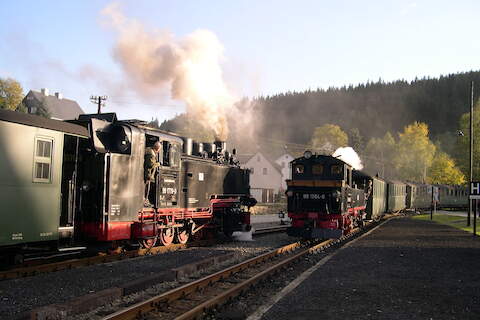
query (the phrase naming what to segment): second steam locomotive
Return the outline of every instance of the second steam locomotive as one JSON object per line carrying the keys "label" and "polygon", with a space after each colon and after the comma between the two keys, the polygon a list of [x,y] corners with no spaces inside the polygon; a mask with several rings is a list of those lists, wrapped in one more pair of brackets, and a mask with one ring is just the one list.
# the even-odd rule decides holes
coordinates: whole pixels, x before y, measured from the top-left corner
{"label": "second steam locomotive", "polygon": [[386,181],[376,176],[372,176],[361,171],[355,170],[347,163],[333,156],[315,155],[307,150],[303,157],[295,159],[291,162],[292,170],[292,179],[287,181],[287,187],[288,214],[292,221],[291,226],[287,230],[288,235],[305,238],[338,238],[350,232],[354,227],[363,225],[364,220],[379,220],[385,212],[396,212],[407,209],[428,209],[435,201],[436,207],[449,208],[461,208],[468,207],[468,200],[466,186],[433,185],[413,183],[406,183],[399,181]]}

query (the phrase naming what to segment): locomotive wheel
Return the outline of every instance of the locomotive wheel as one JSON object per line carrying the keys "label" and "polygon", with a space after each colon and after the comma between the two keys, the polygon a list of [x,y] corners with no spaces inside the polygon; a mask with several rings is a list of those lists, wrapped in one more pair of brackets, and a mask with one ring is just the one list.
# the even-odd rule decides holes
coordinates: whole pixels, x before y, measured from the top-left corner
{"label": "locomotive wheel", "polygon": [[176,232],[175,239],[177,243],[183,244],[187,243],[190,235],[188,231],[184,229],[177,229]]}
{"label": "locomotive wheel", "polygon": [[175,234],[175,230],[172,228],[165,228],[164,230],[163,228],[160,234],[160,239],[161,243],[165,246],[169,246],[173,242]]}
{"label": "locomotive wheel", "polygon": [[11,264],[14,265],[19,265],[24,263],[24,257],[23,253],[14,253],[9,255],[7,255],[5,260],[9,266]]}
{"label": "locomotive wheel", "polygon": [[143,248],[148,249],[150,249],[155,246],[156,243],[158,239],[157,235],[156,237],[147,239],[140,240],[140,244]]}

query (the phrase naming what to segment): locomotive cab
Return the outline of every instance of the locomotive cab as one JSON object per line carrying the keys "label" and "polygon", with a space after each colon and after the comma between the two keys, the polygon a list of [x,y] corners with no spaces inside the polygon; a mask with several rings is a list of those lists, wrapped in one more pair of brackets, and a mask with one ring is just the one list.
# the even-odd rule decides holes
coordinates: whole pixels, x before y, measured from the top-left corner
{"label": "locomotive cab", "polygon": [[358,188],[352,178],[353,167],[336,157],[321,155],[313,155],[307,151],[304,156],[292,161],[292,179],[287,181],[287,196],[289,217],[292,218],[292,226],[286,231],[293,236],[300,236],[306,238],[338,238],[347,233],[353,227],[361,223],[363,212],[365,208],[365,197],[364,190]]}

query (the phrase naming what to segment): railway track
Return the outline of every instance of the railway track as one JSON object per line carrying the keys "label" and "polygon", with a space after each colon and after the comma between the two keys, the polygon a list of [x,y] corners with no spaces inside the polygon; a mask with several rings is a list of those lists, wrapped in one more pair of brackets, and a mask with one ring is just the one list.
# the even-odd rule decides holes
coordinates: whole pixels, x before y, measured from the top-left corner
{"label": "railway track", "polygon": [[271,227],[265,228],[261,228],[255,229],[254,234],[255,235],[259,235],[271,233],[278,232],[285,232],[289,225],[280,225],[278,226]]}
{"label": "railway track", "polygon": [[[173,244],[167,247],[163,246],[154,247],[149,249],[143,249],[131,250],[124,252],[115,254],[101,255],[83,258],[71,259],[50,263],[48,262],[41,264],[30,266],[24,266],[4,271],[0,271],[0,281],[5,280],[33,276],[44,273],[56,272],[57,271],[111,262],[133,258],[146,255],[156,255],[188,248],[191,247],[201,247],[214,245],[219,242],[213,240],[205,240],[184,244]],[[262,228],[255,231],[254,235],[272,233],[285,231],[286,226]]]}
{"label": "railway track", "polygon": [[[221,305],[234,297],[239,295],[258,283],[309,254],[319,250],[323,250],[336,243],[343,242],[367,228],[357,229],[342,238],[328,240],[318,243],[311,243],[307,244],[300,242],[296,242],[245,261],[180,287],[125,308],[105,317],[104,320],[151,319],[197,319],[207,312]],[[366,227],[371,226],[370,222]]]}

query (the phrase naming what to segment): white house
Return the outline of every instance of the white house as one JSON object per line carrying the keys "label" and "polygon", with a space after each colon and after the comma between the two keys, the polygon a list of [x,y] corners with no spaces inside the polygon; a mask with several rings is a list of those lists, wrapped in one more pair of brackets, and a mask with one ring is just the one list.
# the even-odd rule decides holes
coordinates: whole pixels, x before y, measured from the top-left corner
{"label": "white house", "polygon": [[286,181],[287,179],[291,179],[291,169],[290,162],[295,159],[294,158],[293,156],[287,153],[284,153],[275,160],[275,162],[281,169],[282,178],[282,182],[281,186],[282,190],[286,190],[287,186],[286,185]]}
{"label": "white house", "polygon": [[282,177],[281,168],[274,162],[270,162],[260,151],[253,155],[239,155],[238,158],[242,167],[250,169],[250,180],[251,194],[258,202],[271,203],[275,201],[275,194],[277,194],[282,187]]}

